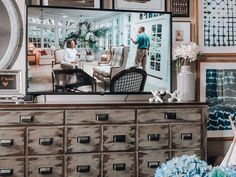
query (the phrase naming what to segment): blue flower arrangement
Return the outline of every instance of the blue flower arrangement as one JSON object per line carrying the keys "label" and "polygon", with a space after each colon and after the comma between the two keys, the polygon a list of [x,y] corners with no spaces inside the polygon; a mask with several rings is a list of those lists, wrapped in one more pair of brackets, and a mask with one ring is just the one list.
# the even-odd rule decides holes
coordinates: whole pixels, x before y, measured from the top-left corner
{"label": "blue flower arrangement", "polygon": [[164,163],[156,170],[155,177],[209,177],[212,167],[207,165],[207,163],[198,159],[196,156],[189,156],[185,155],[181,157],[179,157],[173,158],[173,159],[165,163]]}
{"label": "blue flower arrangement", "polygon": [[181,157],[172,158],[174,159],[162,164],[156,171],[155,173],[155,177],[236,177],[236,169],[232,167],[227,167],[217,166],[213,168],[210,166],[204,161],[200,160],[195,156],[189,156],[185,155]]}

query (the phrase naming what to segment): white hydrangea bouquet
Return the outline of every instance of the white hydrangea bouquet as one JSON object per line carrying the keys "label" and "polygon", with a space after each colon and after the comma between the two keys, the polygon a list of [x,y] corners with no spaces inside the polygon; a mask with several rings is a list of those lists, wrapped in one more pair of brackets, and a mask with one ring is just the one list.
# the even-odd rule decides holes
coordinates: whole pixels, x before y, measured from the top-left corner
{"label": "white hydrangea bouquet", "polygon": [[199,53],[200,55],[200,50],[197,44],[192,42],[184,44],[180,44],[174,48],[173,49],[173,60],[177,61],[176,62],[176,69],[179,73],[181,66],[185,66],[190,64],[192,62],[196,61],[198,57]]}

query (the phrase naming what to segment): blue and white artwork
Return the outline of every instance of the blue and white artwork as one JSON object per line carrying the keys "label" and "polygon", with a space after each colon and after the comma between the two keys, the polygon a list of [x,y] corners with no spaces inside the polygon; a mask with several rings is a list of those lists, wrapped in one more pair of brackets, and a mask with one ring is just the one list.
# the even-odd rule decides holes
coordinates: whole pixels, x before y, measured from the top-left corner
{"label": "blue and white artwork", "polygon": [[233,118],[234,117],[236,116],[236,69],[207,69],[206,72],[206,100],[208,103],[209,107],[209,111],[208,130],[230,130],[231,128],[230,123],[228,117],[230,114]]}

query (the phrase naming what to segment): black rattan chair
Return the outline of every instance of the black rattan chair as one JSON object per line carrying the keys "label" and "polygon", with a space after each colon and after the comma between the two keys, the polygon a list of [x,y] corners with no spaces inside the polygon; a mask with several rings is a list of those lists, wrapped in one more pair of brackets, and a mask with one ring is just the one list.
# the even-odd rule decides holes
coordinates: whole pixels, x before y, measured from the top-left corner
{"label": "black rattan chair", "polygon": [[147,74],[144,70],[134,67],[130,67],[132,68],[126,69],[124,70],[115,75],[111,80],[110,87],[110,92],[115,93],[119,92],[120,93],[121,93],[141,92],[144,90],[145,82],[146,82]]}

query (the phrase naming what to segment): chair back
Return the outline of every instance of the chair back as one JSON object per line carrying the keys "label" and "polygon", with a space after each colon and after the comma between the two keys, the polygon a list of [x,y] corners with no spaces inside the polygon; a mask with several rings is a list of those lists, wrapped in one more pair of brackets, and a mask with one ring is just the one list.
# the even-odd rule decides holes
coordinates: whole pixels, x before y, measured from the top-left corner
{"label": "chair back", "polygon": [[114,93],[117,92],[121,92],[119,93],[126,92],[142,92],[144,89],[145,84],[147,76],[147,73],[143,70],[135,67],[131,67],[122,71],[117,74],[111,79],[110,86],[110,92]]}
{"label": "chair back", "polygon": [[55,64],[60,64],[63,60],[65,54],[65,50],[63,49],[57,49],[57,51],[56,49],[54,53],[55,57]]}
{"label": "chair back", "polygon": [[111,66],[114,67],[120,67],[123,61],[124,57],[124,47],[122,46],[118,47],[113,47],[112,52],[113,50],[112,54],[113,52],[112,56],[111,61]]}

